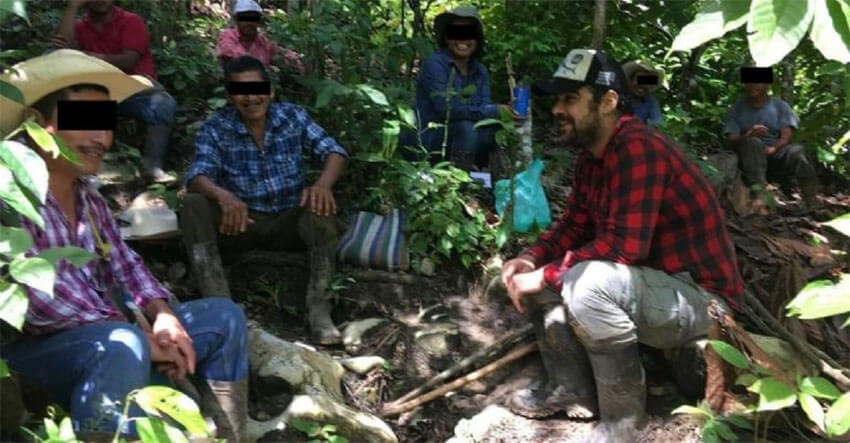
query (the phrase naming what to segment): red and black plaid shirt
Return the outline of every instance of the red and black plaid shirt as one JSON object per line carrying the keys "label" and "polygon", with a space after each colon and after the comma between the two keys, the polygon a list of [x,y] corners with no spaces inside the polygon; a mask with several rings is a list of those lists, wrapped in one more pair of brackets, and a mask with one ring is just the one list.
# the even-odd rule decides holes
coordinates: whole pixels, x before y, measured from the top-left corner
{"label": "red and black plaid shirt", "polygon": [[574,172],[573,189],[562,217],[524,253],[533,257],[537,267],[544,266],[545,281],[553,288],[560,290],[564,273],[574,264],[588,260],[601,260],[630,265],[650,267],[674,274],[686,271],[706,290],[724,296],[731,308],[738,310],[737,301],[743,291],[743,284],[736,262],[735,252],[726,229],[723,213],[711,187],[696,165],[691,162],[668,140],[632,116],[620,117],[613,135],[599,159],[586,151],[579,155]]}

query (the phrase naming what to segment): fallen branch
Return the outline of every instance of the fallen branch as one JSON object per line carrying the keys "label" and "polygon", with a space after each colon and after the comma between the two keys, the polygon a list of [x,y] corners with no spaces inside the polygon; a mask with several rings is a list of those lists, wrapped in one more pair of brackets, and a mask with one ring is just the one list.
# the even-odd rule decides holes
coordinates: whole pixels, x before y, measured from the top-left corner
{"label": "fallen branch", "polygon": [[481,378],[532,352],[536,349],[536,343],[526,343],[512,350],[510,353],[480,369],[466,375],[423,395],[410,400],[397,406],[392,406],[388,405],[382,408],[381,415],[385,417],[394,416],[407,412],[444,395],[465,385]]}
{"label": "fallen branch", "polygon": [[345,267],[343,270],[344,274],[351,277],[360,282],[374,282],[393,283],[411,285],[419,284],[424,282],[424,278],[410,274],[396,271],[389,271],[373,269],[368,269]]}
{"label": "fallen branch", "polygon": [[434,387],[462,373],[471,367],[482,364],[490,358],[500,354],[528,338],[532,337],[533,333],[531,324],[529,324],[507,335],[485,348],[478,351],[436,375],[423,384],[397,399],[385,405],[384,408],[388,409],[395,408],[416,396],[421,394]]}
{"label": "fallen branch", "polygon": [[[850,390],[850,370],[844,368],[836,362],[829,356],[808,343],[801,340],[795,336],[765,308],[758,298],[753,295],[750,291],[745,291],[746,303],[751,306],[756,310],[760,320],[766,321],[771,330],[770,332],[778,334],[781,338],[789,342],[807,359],[815,365],[825,374],[834,380],[843,391]],[[765,296],[767,295],[765,290],[756,284],[751,285],[760,295]]]}

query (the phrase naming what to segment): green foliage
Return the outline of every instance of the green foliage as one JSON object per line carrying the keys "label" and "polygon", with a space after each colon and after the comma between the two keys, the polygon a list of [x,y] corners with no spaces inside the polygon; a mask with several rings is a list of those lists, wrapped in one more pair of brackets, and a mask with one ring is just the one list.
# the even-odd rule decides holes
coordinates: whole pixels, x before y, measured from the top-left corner
{"label": "green foliage", "polygon": [[[143,410],[151,417],[162,418],[166,417],[178,423],[191,435],[197,437],[205,437],[209,435],[205,422],[198,407],[191,398],[179,391],[165,386],[149,386],[133,392],[128,396]],[[163,423],[164,428],[170,427]]]}
{"label": "green foliage", "polygon": [[348,439],[336,434],[336,426],[328,424],[322,425],[311,421],[295,418],[288,421],[288,424],[300,432],[304,434],[309,438],[308,443],[318,443],[322,442],[333,443],[347,443]]}
{"label": "green foliage", "polygon": [[26,13],[26,4],[25,0],[0,0],[0,23],[4,22],[7,17],[12,14],[16,15],[28,21],[28,17]]}
{"label": "green foliage", "polygon": [[687,414],[692,415],[704,421],[702,427],[702,441],[705,443],[711,443],[725,441],[738,441],[736,434],[732,431],[733,427],[746,430],[753,430],[752,425],[744,418],[738,415],[718,416],[711,410],[705,402],[702,402],[695,407],[688,405],[682,405],[673,410],[671,414]]}

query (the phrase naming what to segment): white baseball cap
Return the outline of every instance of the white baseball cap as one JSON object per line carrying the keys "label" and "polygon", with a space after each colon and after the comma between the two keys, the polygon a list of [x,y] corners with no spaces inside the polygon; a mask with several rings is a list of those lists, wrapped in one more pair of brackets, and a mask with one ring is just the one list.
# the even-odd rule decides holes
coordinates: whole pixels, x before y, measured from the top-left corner
{"label": "white baseball cap", "polygon": [[256,12],[262,14],[262,10],[260,6],[256,1],[252,0],[237,0],[234,9],[234,15],[245,12]]}

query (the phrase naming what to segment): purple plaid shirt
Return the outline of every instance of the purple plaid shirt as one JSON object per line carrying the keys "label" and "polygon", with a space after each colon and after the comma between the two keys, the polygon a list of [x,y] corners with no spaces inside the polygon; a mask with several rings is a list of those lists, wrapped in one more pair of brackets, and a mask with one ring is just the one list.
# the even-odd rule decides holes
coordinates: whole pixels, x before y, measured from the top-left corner
{"label": "purple plaid shirt", "polygon": [[21,216],[22,226],[33,236],[33,246],[27,255],[33,255],[44,249],[53,247],[76,246],[97,254],[95,237],[87,214],[90,210],[91,217],[99,226],[99,235],[103,241],[112,245],[109,260],[95,259],[80,268],[75,267],[65,259],[59,260],[53,298],[41,291],[27,288],[30,302],[24,329],[29,334],[42,334],[71,328],[88,323],[110,319],[124,319],[109,299],[108,289],[117,283],[122,284],[133,297],[137,305],[143,308],[150,299],[167,298],[170,294],[154,277],[137,254],[122,240],[118,226],[113,218],[105,200],[93,186],[82,180],[76,183],[78,197],[76,204],[77,222],[73,228],[50,192],[41,211],[45,226],[44,230]]}

